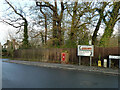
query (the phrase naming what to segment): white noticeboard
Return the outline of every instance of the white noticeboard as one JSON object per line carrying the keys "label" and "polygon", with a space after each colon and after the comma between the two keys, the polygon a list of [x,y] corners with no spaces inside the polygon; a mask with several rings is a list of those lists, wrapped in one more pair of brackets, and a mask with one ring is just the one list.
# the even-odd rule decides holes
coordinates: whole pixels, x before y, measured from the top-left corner
{"label": "white noticeboard", "polygon": [[93,58],[94,54],[94,46],[92,45],[78,45],[78,56],[92,56]]}
{"label": "white noticeboard", "polygon": [[117,56],[109,55],[109,58],[112,59],[120,59],[120,56]]}

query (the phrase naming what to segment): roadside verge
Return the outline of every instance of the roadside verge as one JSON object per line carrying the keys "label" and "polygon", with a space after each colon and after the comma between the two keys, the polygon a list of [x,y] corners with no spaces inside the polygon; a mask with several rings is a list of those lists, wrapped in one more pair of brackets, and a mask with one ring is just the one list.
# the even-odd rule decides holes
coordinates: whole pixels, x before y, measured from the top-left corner
{"label": "roadside verge", "polygon": [[1,61],[6,62],[20,64],[30,65],[43,67],[54,68],[62,69],[73,70],[83,71],[94,72],[100,73],[111,74],[117,75],[120,74],[118,71],[120,70],[118,69],[107,68],[99,67],[92,66],[90,67],[91,66],[87,66],[79,65],[81,66],[76,65],[66,64],[61,64],[51,63],[37,62],[26,61],[14,60],[4,60],[4,59]]}

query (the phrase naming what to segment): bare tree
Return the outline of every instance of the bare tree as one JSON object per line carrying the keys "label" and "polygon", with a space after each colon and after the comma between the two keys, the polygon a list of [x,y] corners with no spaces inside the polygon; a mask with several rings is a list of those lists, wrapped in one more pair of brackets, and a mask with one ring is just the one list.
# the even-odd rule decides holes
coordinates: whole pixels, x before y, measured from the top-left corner
{"label": "bare tree", "polygon": [[96,12],[97,10],[99,14],[99,18],[97,24],[93,33],[92,39],[92,43],[94,46],[97,40],[97,34],[98,32],[103,19],[105,18],[104,12],[106,7],[109,3],[105,2],[102,2],[102,7],[101,8],[99,7],[96,8]]}
{"label": "bare tree", "polygon": [[67,11],[67,12],[71,18],[72,21],[70,21],[71,27],[70,25],[69,40],[70,44],[73,44],[71,45],[76,46],[79,41],[84,38],[84,35],[87,35],[86,32],[88,28],[87,27],[88,24],[90,24],[90,20],[89,20],[91,17],[89,15],[91,9],[90,4],[91,6],[91,3],[81,2],[75,1],[77,2],[73,2],[71,3],[66,5]]}
{"label": "bare tree", "polygon": [[[9,7],[8,11],[11,7],[12,11],[8,14],[7,18],[8,17],[10,18],[6,19],[5,19],[2,21],[14,27],[15,28],[19,28],[19,32],[18,30],[19,33],[22,27],[24,28],[24,33],[23,37],[24,35],[23,43],[23,47],[26,48],[29,46],[28,35],[28,22],[26,18],[25,14],[21,8],[19,9],[18,9],[9,2],[11,1],[5,0],[5,1],[9,6]],[[15,14],[18,16],[20,17],[14,17],[14,15]],[[12,15],[13,15],[13,16],[9,16]]]}
{"label": "bare tree", "polygon": [[[54,5],[50,4],[52,3],[46,2],[42,2],[44,3],[39,2],[35,2],[37,3],[35,4],[41,8],[45,7],[49,8],[52,12],[52,19],[53,23],[52,21],[53,29],[53,45],[58,45],[56,44],[61,45],[62,45],[62,39],[61,28],[61,24],[63,16],[64,8],[64,4],[62,0],[60,3],[61,7],[61,11],[59,15],[58,9],[57,2],[58,1],[54,0]],[[56,40],[58,40],[57,44],[56,42],[55,39]]]}
{"label": "bare tree", "polygon": [[100,41],[100,45],[102,46],[106,46],[108,43],[113,33],[114,29],[113,29],[117,21],[120,20],[120,1],[118,2],[113,2],[113,6],[112,4],[113,7],[112,11],[108,11],[108,15],[109,19],[107,21],[104,17],[104,20],[106,27],[104,31],[104,33]]}
{"label": "bare tree", "polygon": [[[45,13],[42,9],[42,5],[41,7],[42,3],[42,2],[39,3],[40,5],[40,11],[43,15],[44,17],[45,27],[44,25],[45,29],[45,45],[47,41],[47,13]],[[38,6],[38,3],[36,1],[36,5]],[[43,36],[43,35],[42,34],[42,36]]]}

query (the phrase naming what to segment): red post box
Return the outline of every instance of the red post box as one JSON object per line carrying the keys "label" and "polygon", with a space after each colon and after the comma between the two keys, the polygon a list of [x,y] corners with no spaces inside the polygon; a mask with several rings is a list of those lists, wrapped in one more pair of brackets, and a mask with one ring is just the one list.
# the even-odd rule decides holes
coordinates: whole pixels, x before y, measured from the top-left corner
{"label": "red post box", "polygon": [[62,53],[62,61],[65,61],[66,55],[65,53]]}
{"label": "red post box", "polygon": [[68,64],[69,60],[69,56],[67,52],[63,52],[62,54],[61,52],[61,63]]}

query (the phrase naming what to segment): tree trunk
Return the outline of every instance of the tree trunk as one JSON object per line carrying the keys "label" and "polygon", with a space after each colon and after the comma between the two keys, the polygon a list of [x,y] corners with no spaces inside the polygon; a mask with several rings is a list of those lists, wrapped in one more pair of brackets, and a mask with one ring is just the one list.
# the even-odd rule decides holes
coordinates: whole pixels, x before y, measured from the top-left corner
{"label": "tree trunk", "polygon": [[75,25],[77,13],[77,6],[78,2],[75,2],[74,4],[73,11],[72,22],[71,27],[70,38],[71,44],[75,44],[76,42],[76,33],[75,35],[76,31],[75,32],[76,28]]}
{"label": "tree trunk", "polygon": [[54,15],[56,15],[54,11],[53,13],[53,46],[57,45],[56,44],[55,40],[57,39],[57,31],[56,20],[56,16]]}
{"label": "tree trunk", "polygon": [[46,45],[47,39],[47,16],[42,10],[42,6],[41,8],[42,3],[40,1],[40,10],[44,17],[45,21],[45,38],[44,42]]}
{"label": "tree trunk", "polygon": [[39,34],[41,34],[42,44],[43,46],[44,44],[44,36],[42,32]]}
{"label": "tree trunk", "polygon": [[47,42],[47,17],[45,15],[45,45]]}
{"label": "tree trunk", "polygon": [[54,1],[55,5],[53,12],[53,46],[57,46],[58,44],[58,33],[57,20],[57,4],[56,0]]}
{"label": "tree trunk", "polygon": [[59,39],[58,45],[62,45],[62,40],[61,27],[61,22],[58,22],[58,28],[57,26],[58,30],[58,41]]}
{"label": "tree trunk", "polygon": [[28,37],[28,23],[26,19],[24,19],[25,23],[24,21],[24,35],[23,44],[23,48],[27,48],[29,46]]}
{"label": "tree trunk", "polygon": [[92,44],[95,45],[96,41],[97,34],[101,24],[102,19],[104,18],[104,13],[103,15],[104,10],[107,5],[107,3],[105,2],[103,2],[103,6],[102,7],[99,11],[100,17],[97,24],[94,32],[92,38]]}
{"label": "tree trunk", "polygon": [[61,46],[63,41],[62,38],[63,40],[62,36],[61,32],[62,33],[61,27],[62,17],[63,19],[64,6],[63,2],[61,2],[61,11],[60,16],[57,16],[58,21],[57,19],[58,28],[57,26],[58,30],[58,41],[59,39],[58,45],[60,45]]}
{"label": "tree trunk", "polygon": [[112,35],[113,31],[113,29],[117,20],[116,19],[118,18],[118,14],[120,9],[120,1],[118,2],[114,2],[113,10],[112,10],[110,19],[107,24],[103,35],[100,41],[100,45],[103,46],[107,46],[109,43],[109,41]]}

